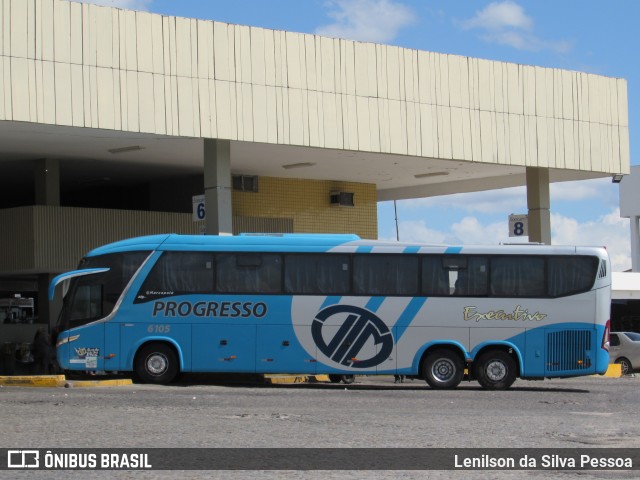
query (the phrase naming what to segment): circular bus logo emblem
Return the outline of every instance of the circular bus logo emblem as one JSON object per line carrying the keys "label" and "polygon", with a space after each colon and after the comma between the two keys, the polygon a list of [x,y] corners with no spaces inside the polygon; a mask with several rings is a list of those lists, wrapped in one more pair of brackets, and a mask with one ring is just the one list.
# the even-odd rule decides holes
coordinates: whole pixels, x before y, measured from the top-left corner
{"label": "circular bus logo emblem", "polygon": [[[373,313],[365,309],[349,305],[334,305],[321,310],[316,316],[312,324],[312,337],[319,350],[330,359],[342,365],[355,368],[366,368],[376,366],[389,357],[393,348],[393,337],[389,329],[382,320]],[[344,315],[348,315],[329,342],[325,342],[322,332],[326,320],[336,315]],[[372,358],[360,358],[359,353],[371,337],[376,345],[381,345],[377,352]]]}

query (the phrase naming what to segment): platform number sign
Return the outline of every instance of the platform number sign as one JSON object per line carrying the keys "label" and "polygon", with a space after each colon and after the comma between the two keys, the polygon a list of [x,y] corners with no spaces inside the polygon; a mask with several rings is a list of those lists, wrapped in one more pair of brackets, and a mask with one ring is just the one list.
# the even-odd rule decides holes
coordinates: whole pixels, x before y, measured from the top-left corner
{"label": "platform number sign", "polygon": [[528,237],[528,216],[525,214],[510,214],[509,217],[509,237]]}
{"label": "platform number sign", "polygon": [[205,220],[206,215],[205,206],[205,195],[197,195],[192,197],[193,209],[193,221],[201,221]]}

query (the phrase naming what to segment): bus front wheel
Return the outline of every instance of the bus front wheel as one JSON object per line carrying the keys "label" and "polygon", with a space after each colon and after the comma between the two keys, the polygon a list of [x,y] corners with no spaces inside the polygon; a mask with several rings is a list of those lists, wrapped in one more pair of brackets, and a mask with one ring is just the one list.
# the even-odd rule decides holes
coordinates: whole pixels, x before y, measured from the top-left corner
{"label": "bus front wheel", "polygon": [[440,349],[429,353],[423,360],[423,366],[422,370],[424,378],[431,388],[438,389],[449,389],[457,387],[462,380],[464,375],[464,363],[461,356],[451,350],[445,349]]}
{"label": "bus front wheel", "polygon": [[176,376],[178,372],[178,360],[175,351],[167,345],[162,343],[153,343],[143,346],[136,356],[135,369],[137,375],[144,383],[167,384],[171,382]]}
{"label": "bus front wheel", "polygon": [[500,390],[508,388],[513,384],[516,379],[517,373],[517,366],[515,361],[511,355],[504,351],[498,350],[494,350],[481,354],[478,359],[474,361],[474,367],[475,377],[483,388],[491,390]]}

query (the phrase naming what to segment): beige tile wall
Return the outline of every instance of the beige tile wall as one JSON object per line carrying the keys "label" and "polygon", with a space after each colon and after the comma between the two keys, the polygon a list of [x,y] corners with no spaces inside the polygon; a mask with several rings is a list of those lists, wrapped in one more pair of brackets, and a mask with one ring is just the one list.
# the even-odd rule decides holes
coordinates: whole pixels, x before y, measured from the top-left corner
{"label": "beige tile wall", "polygon": [[[259,193],[233,191],[233,214],[238,216],[281,218],[293,218],[294,233],[354,233],[364,238],[377,239],[376,185],[358,183],[275,178],[271,177],[259,177]],[[354,192],[354,207],[330,206],[329,195],[332,191]]]}

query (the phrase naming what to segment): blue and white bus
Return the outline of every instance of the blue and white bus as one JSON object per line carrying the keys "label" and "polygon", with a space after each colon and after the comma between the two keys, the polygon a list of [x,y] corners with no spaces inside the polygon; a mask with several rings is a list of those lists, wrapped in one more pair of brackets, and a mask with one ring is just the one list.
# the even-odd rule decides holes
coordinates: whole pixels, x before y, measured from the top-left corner
{"label": "blue and white bus", "polygon": [[607,370],[611,273],[605,248],[528,245],[474,246],[433,246],[366,240],[350,235],[284,235],[192,236],[169,234],[129,239],[94,249],[81,262],[78,269],[58,276],[51,282],[50,297],[62,282],[65,298],[58,328],[57,357],[62,369],[86,371],[133,371],[143,382],[169,383],[181,372],[229,372],[352,375],[395,374],[422,377],[432,388],[455,388],[466,373],[487,389],[506,389],[518,378],[527,379],[602,374]]}

